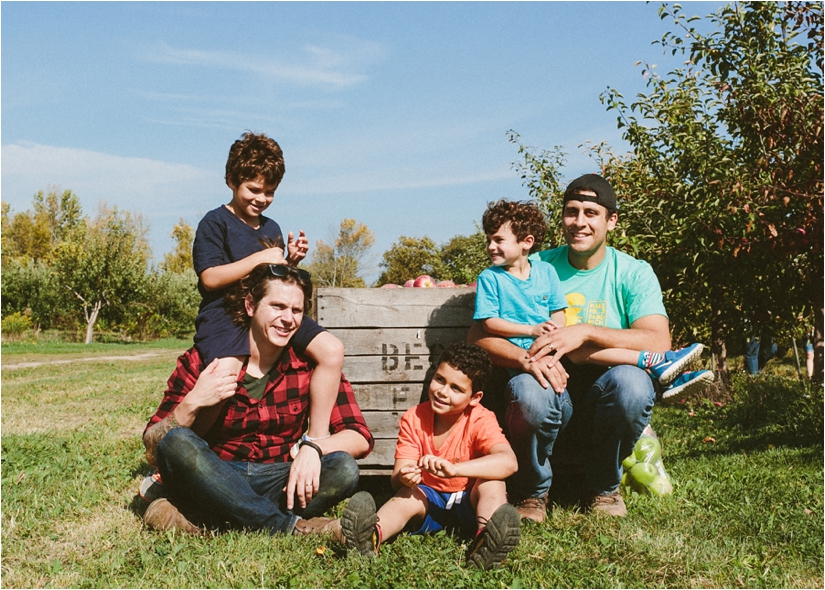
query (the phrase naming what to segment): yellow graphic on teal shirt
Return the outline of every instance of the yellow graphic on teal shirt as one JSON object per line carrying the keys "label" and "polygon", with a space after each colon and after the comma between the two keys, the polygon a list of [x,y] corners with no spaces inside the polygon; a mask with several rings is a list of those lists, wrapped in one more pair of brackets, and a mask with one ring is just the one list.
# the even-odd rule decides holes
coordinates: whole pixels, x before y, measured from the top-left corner
{"label": "yellow graphic on teal shirt", "polygon": [[592,301],[587,304],[586,297],[580,293],[570,293],[566,295],[568,306],[565,312],[566,325],[569,326],[581,323],[585,323],[596,326],[607,326],[607,305],[605,301]]}

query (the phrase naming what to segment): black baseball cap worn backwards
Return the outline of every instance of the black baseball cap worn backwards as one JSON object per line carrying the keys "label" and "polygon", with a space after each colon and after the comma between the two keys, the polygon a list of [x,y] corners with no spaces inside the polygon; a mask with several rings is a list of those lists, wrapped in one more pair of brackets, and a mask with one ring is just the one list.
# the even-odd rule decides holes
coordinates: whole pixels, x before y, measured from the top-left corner
{"label": "black baseball cap worn backwards", "polygon": [[[563,200],[565,203],[570,200],[577,200],[581,201],[594,202],[603,206],[609,210],[619,210],[614,191],[608,181],[601,176],[596,174],[586,174],[572,181],[565,191]],[[577,194],[576,190],[587,190],[595,193],[598,196],[585,195]]]}

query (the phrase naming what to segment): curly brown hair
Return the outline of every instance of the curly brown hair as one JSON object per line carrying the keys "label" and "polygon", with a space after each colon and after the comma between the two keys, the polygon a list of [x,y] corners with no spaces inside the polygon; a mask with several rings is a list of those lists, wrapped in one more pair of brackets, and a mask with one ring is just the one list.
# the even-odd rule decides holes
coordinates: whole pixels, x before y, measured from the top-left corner
{"label": "curly brown hair", "polygon": [[488,235],[496,233],[505,223],[510,222],[510,228],[518,241],[524,240],[527,236],[532,235],[535,241],[531,252],[537,251],[544,241],[547,230],[547,225],[544,215],[535,203],[528,201],[510,201],[502,199],[496,202],[490,202],[482,218],[483,231]]}
{"label": "curly brown hair", "polygon": [[[304,295],[304,316],[308,315],[312,308],[312,296],[313,286],[308,272],[284,265],[260,264],[251,273],[239,281],[224,297],[224,307],[230,313],[234,324],[247,327],[251,325],[251,317],[246,313],[245,300],[250,296],[255,308],[265,295],[269,282],[278,280],[288,284],[295,284],[301,289]],[[274,274],[271,267],[275,267],[278,273],[287,273],[282,276]]]}
{"label": "curly brown hair", "polygon": [[263,134],[257,134],[247,131],[237,140],[231,146],[226,164],[225,181],[237,188],[241,183],[262,177],[266,183],[278,185],[284,176],[285,168],[283,153],[277,142]]}
{"label": "curly brown hair", "polygon": [[441,353],[436,366],[446,363],[455,369],[462,372],[471,380],[473,393],[484,390],[488,383],[493,371],[493,367],[486,352],[477,345],[457,342],[450,345]]}

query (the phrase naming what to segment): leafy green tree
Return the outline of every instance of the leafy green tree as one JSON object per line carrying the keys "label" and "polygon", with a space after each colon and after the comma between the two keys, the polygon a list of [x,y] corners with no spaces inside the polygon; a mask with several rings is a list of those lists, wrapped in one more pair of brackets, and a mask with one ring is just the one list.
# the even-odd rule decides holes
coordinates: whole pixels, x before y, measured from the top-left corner
{"label": "leafy green tree", "polygon": [[682,33],[667,33],[660,43],[670,52],[689,52],[688,65],[660,78],[646,65],[649,94],[641,94],[629,107],[617,90],[609,89],[602,97],[608,108],[619,112],[618,123],[633,150],[627,158],[616,158],[601,146],[595,150],[607,175],[623,195],[621,216],[635,248],[655,266],[679,334],[709,335],[723,380],[727,380],[726,351],[730,338],[742,338],[744,320],[759,321],[775,331],[791,326],[802,309],[818,310],[820,328],[823,295],[822,258],[822,68],[808,47],[795,41],[806,26],[809,37],[821,39],[822,20],[821,5],[748,3],[727,6],[708,18],[717,27],[708,34],[699,33],[676,5],[659,10],[663,18],[671,16]]}
{"label": "leafy green tree", "polygon": [[[661,78],[648,64],[642,69],[649,89],[629,105],[617,90],[610,88],[601,96],[608,109],[618,112],[618,125],[633,151],[619,158],[605,143],[588,146],[602,172],[611,182],[620,198],[619,224],[609,243],[652,264],[660,280],[677,342],[709,338],[723,382],[727,382],[727,349],[731,339],[742,340],[745,321],[758,322],[775,333],[792,330],[798,315],[814,310],[818,330],[817,347],[821,380],[823,275],[822,4],[796,2],[732,4],[707,17],[712,32],[699,33],[676,5],[660,9],[661,18],[672,17],[679,32],[666,34],[661,42],[666,51],[689,53],[686,64]],[[510,141],[518,145],[525,163],[515,165],[530,193],[550,214],[557,215],[562,195],[558,172],[565,162],[561,147],[547,152],[521,145],[518,135],[510,131]]]}
{"label": "leafy green tree", "polygon": [[193,227],[187,223],[185,219],[180,218],[179,222],[174,226],[171,235],[175,242],[175,246],[173,251],[164,255],[163,268],[167,271],[177,273],[183,273],[193,269],[193,260],[192,249],[195,235],[195,231]]}
{"label": "leafy green tree", "polygon": [[75,234],[83,239],[61,243],[56,250],[55,267],[61,282],[76,298],[82,311],[86,327],[85,343],[93,342],[94,327],[101,315],[109,322],[116,323],[125,317],[125,306],[140,298],[146,287],[149,250],[141,217],[101,204],[98,214],[83,232]]}
{"label": "leafy green tree", "polygon": [[33,211],[29,211],[18,213],[11,217],[8,205],[4,203],[3,216],[3,260],[6,261],[17,258],[27,258],[33,260],[47,260],[60,242],[71,239],[72,233],[79,230],[83,223],[82,209],[78,198],[69,189],[58,195],[56,191],[45,192],[39,191],[33,198]]}
{"label": "leafy green tree", "polygon": [[24,257],[9,260],[3,263],[2,276],[2,317],[16,313],[27,313],[36,334],[42,329],[60,327],[73,327],[74,321],[72,315],[71,304],[65,289],[61,287],[57,275],[49,264],[43,261]]}
{"label": "leafy green tree", "polygon": [[417,238],[403,236],[384,253],[379,266],[384,269],[376,282],[376,286],[391,283],[402,285],[408,280],[424,274],[432,276],[435,280],[439,280],[445,276],[445,271],[441,258],[441,251],[429,237]]}
{"label": "leafy green tree", "polygon": [[313,276],[313,281],[316,286],[333,287],[366,287],[365,281],[358,275],[361,271],[360,267],[374,243],[374,234],[367,226],[352,219],[343,219],[340,224],[338,235],[332,240],[333,244],[327,244],[322,240],[318,240],[308,268]]}
{"label": "leafy green tree", "polygon": [[191,267],[182,272],[173,272],[159,267],[148,274],[145,287],[136,299],[125,308],[125,316],[121,321],[121,328],[129,334],[141,340],[152,338],[173,336],[184,337],[191,335],[194,331],[194,324],[200,301],[200,296],[197,290],[197,276]]}
{"label": "leafy green tree", "polygon": [[488,266],[490,262],[486,252],[486,238],[484,232],[480,230],[469,236],[458,235],[453,237],[441,248],[440,253],[445,278],[449,278],[458,284],[469,284],[475,282],[479,274]]}

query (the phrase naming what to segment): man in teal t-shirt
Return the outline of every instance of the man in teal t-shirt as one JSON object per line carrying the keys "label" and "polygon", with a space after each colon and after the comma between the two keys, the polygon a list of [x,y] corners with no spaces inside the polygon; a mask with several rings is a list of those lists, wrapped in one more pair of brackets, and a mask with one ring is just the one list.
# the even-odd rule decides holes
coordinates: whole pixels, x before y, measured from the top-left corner
{"label": "man in teal t-shirt", "polygon": [[[508,383],[505,422],[520,465],[511,488],[519,495],[517,507],[522,517],[542,522],[546,514],[546,496],[553,479],[549,459],[560,432],[586,453],[585,469],[593,509],[624,517],[627,511],[619,491],[622,458],[627,457],[650,419],[656,395],[649,373],[631,365],[620,365],[607,369],[590,365],[577,366],[561,361],[564,354],[586,345],[637,350],[671,350],[669,327],[659,283],[649,264],[605,246],[607,235],[616,225],[618,207],[613,189],[603,177],[590,173],[571,182],[564,194],[563,227],[566,245],[533,256],[554,265],[567,300],[566,326],[537,339],[527,354],[503,338],[486,335],[478,325],[472,326],[468,339],[488,351],[495,365],[523,371]],[[565,431],[572,418],[574,426]]]}

